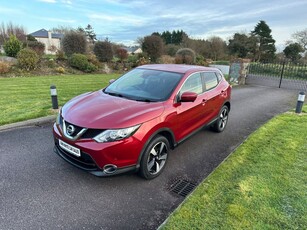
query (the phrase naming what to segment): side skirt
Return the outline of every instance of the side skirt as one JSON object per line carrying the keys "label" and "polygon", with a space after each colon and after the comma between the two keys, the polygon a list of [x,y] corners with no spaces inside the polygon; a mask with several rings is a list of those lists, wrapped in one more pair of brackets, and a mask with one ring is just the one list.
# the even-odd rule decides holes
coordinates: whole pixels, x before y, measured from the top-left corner
{"label": "side skirt", "polygon": [[207,124],[203,126],[202,126],[191,133],[176,143],[175,142],[174,147],[176,147],[184,142],[192,136],[194,135],[204,128],[212,125],[218,118],[219,117],[216,117]]}

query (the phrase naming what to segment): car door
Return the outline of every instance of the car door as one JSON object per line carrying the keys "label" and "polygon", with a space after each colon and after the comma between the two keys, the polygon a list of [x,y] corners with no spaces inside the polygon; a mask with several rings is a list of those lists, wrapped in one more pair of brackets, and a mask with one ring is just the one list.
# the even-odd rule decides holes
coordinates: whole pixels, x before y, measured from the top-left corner
{"label": "car door", "polygon": [[205,98],[202,79],[203,80],[201,72],[193,74],[189,76],[182,86],[178,93],[178,97],[185,92],[192,92],[197,93],[198,96],[194,102],[180,102],[176,107],[176,118],[174,122],[176,122],[173,127],[175,127],[175,134],[178,141],[182,139],[191,133],[199,128],[203,125],[203,115],[207,108],[205,105],[206,98]]}
{"label": "car door", "polygon": [[203,80],[204,84],[204,92],[206,100],[205,103],[206,109],[204,112],[204,119],[203,121],[205,124],[209,122],[217,116],[219,112],[221,105],[220,94],[221,92],[217,89],[219,84],[219,79],[215,72],[211,71],[213,72],[203,72],[202,75]]}

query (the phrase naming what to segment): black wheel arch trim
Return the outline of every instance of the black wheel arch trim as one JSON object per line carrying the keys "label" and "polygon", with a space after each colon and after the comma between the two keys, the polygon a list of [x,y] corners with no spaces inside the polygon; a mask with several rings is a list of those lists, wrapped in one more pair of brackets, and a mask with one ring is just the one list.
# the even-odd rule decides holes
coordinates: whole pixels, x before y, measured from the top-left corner
{"label": "black wheel arch trim", "polygon": [[[174,134],[171,129],[167,128],[161,128],[154,132],[148,139],[144,145],[142,149],[140,154],[139,155],[138,160],[136,166],[136,168],[138,168],[140,167],[140,163],[146,149],[148,145],[156,136],[160,134],[160,135],[165,137],[169,142],[170,148],[173,149],[176,147],[177,143],[175,140],[175,138]],[[162,134],[166,132],[171,135],[168,136],[168,137]],[[171,140],[169,138],[170,136]]]}
{"label": "black wheel arch trim", "polygon": [[229,100],[224,102],[222,107],[221,108],[226,105],[228,108],[230,112],[231,108],[231,104]]}

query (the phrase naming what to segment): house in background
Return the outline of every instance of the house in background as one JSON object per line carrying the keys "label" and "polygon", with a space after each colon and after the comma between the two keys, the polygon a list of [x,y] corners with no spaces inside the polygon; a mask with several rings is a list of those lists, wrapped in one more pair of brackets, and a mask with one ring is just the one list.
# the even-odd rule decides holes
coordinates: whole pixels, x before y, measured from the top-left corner
{"label": "house in background", "polygon": [[126,49],[129,55],[132,54],[132,55],[142,53],[143,52],[141,48],[139,47],[127,47],[129,48],[125,48],[124,47],[125,51]]}
{"label": "house in background", "polygon": [[44,29],[40,29],[42,30],[39,30],[30,34],[31,35],[38,41],[44,44],[45,44],[45,53],[48,54],[55,54],[57,50],[59,50],[61,47],[61,39],[62,39],[64,35],[63,34],[53,33]]}

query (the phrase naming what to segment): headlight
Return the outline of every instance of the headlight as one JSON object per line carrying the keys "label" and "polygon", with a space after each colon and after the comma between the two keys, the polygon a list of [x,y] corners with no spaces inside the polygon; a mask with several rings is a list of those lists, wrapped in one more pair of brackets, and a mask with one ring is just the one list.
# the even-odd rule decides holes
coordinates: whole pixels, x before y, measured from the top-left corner
{"label": "headlight", "polygon": [[56,118],[56,124],[59,125],[60,124],[61,114],[61,110],[60,108]]}
{"label": "headlight", "polygon": [[135,133],[140,126],[141,125],[137,125],[132,127],[122,129],[110,130],[103,131],[103,132],[95,137],[94,140],[100,143],[105,142],[109,142],[118,141],[129,137]]}

